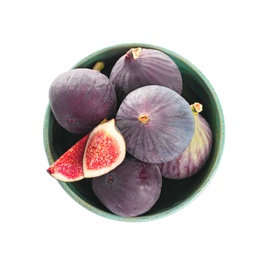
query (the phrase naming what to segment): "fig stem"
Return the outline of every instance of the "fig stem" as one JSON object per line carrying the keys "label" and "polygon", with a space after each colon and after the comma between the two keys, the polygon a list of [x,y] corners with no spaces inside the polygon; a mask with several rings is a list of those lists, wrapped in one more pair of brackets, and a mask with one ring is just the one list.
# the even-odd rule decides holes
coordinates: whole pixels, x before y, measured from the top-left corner
{"label": "fig stem", "polygon": [[142,50],[142,48],[140,47],[136,48],[131,48],[126,54],[126,58],[130,59],[134,59],[135,60],[139,58],[141,54]]}
{"label": "fig stem", "polygon": [[203,105],[197,102],[196,102],[192,104],[191,107],[192,110],[194,114],[196,114],[200,113],[203,109]]}
{"label": "fig stem", "polygon": [[147,115],[140,115],[138,118],[141,123],[146,124],[147,124],[149,120],[149,116]]}
{"label": "fig stem", "polygon": [[105,65],[105,63],[101,61],[98,62],[97,61],[93,68],[93,70],[101,71],[104,67]]}
{"label": "fig stem", "polygon": [[105,117],[100,123],[101,124],[106,123],[108,121]]}

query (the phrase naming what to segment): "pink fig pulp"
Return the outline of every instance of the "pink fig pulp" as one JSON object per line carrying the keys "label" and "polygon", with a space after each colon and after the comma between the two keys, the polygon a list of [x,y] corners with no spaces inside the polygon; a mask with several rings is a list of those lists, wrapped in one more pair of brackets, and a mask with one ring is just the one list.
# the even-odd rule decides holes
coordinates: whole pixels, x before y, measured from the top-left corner
{"label": "pink fig pulp", "polygon": [[122,135],[119,131],[115,126],[115,118],[108,121],[103,123],[102,123],[93,129],[88,138],[83,157],[83,170],[85,178],[90,178],[100,176],[105,174],[112,170],[122,163],[125,157],[126,153],[126,148],[125,141]]}
{"label": "pink fig pulp", "polygon": [[66,182],[72,182],[80,180],[84,178],[82,164],[83,159],[84,151],[89,134],[87,134],[75,144],[60,157],[47,169],[47,171],[50,175],[58,180]]}

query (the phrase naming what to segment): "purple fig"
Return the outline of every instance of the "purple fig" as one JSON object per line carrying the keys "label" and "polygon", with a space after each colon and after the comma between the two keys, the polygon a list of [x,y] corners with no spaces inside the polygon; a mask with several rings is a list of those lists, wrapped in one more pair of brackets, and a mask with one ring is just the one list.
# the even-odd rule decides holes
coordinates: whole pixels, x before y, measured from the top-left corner
{"label": "purple fig", "polygon": [[115,214],[120,216],[131,217],[140,215],[150,210],[159,198],[161,193],[162,185],[162,177],[158,166],[156,165],[142,162],[129,155],[128,155],[120,165],[107,174],[92,179],[92,188],[97,197],[103,204],[108,209]]}
{"label": "purple fig", "polygon": [[175,62],[171,59],[168,55],[161,51],[153,49],[139,48],[132,48],[124,55],[119,58],[113,67],[109,78],[115,87],[117,95],[118,104],[122,104],[121,103],[128,93],[140,87],[148,85],[160,85],[165,86],[181,94],[182,90],[182,78],[181,73]]}
{"label": "purple fig", "polygon": [[163,176],[170,179],[183,179],[191,176],[197,173],[204,165],[209,157],[212,147],[213,138],[211,129],[208,123],[204,117],[199,114],[202,110],[202,105],[197,102],[191,105],[194,116],[195,124],[195,130],[194,135],[189,145],[184,152],[183,152],[173,160],[160,164],[159,165],[162,175]]}
{"label": "purple fig", "polygon": [[52,111],[57,121],[63,128],[72,133],[81,134],[89,132],[101,122],[105,119],[109,120],[115,116],[117,103],[115,89],[108,77],[103,74],[99,71],[94,69],[79,68],[67,71],[59,75],[52,83],[49,90],[49,100]]}
{"label": "purple fig", "polygon": [[160,163],[170,161],[187,148],[194,134],[194,117],[189,104],[183,97],[171,89],[162,86],[148,85],[137,89],[128,94],[118,109],[116,117],[116,126],[125,138],[127,150],[131,155],[142,161],[149,163]]}

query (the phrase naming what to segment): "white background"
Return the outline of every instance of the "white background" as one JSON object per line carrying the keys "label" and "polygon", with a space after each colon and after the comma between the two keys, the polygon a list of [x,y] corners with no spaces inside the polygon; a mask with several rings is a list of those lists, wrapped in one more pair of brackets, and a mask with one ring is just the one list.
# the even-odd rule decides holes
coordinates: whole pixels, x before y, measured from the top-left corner
{"label": "white background", "polygon": [[[266,1],[206,1],[115,1],[67,1],[2,1],[0,5],[0,44],[1,128],[0,231],[0,259],[157,259],[250,259],[268,259],[267,245],[268,219],[267,207],[268,203],[267,130],[267,70],[268,50],[267,30],[268,22]],[[56,181],[46,173],[48,165],[43,146],[42,132],[44,114],[48,101],[48,89],[53,79],[62,72],[67,70],[87,55],[108,46],[127,42],[138,42],[149,43],[170,49],[186,58],[201,70],[212,84],[221,102],[225,117],[226,129],[226,139],[224,152],[221,163],[212,181],[199,197],[184,209],[168,217],[155,221],[139,223],[128,223],[106,219],[86,210],[69,197]]]}

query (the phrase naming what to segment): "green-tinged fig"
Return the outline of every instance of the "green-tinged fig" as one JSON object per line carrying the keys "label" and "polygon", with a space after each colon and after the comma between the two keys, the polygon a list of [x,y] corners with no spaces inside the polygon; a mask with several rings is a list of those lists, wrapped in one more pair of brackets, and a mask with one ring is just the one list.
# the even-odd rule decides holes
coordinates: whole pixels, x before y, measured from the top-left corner
{"label": "green-tinged fig", "polygon": [[141,48],[131,48],[127,53],[119,58],[113,67],[109,77],[111,81],[115,87],[117,95],[118,104],[122,104],[121,103],[128,93],[140,87],[148,85],[158,85],[165,86],[181,94],[182,90],[182,80],[181,73],[179,69],[175,63],[168,55],[161,51],[153,49]]}
{"label": "green-tinged fig", "polygon": [[111,121],[103,122],[92,130],[87,141],[84,153],[83,160],[83,173],[86,178],[90,178],[102,175],[107,173],[112,170],[120,164],[121,164],[125,157],[126,153],[126,147],[124,139],[122,135],[115,126],[115,119],[109,120]]}
{"label": "green-tinged fig", "polygon": [[109,120],[115,116],[117,103],[115,89],[108,77],[103,74],[99,71],[94,69],[79,68],[77,69],[72,69],[59,75],[52,83],[49,90],[49,102],[53,113],[57,121],[63,128],[72,133],[81,134],[89,132],[105,118]]}
{"label": "green-tinged fig", "polygon": [[211,129],[208,123],[204,117],[199,114],[202,110],[202,104],[195,102],[197,103],[192,104],[191,107],[193,111],[195,122],[195,130],[194,135],[189,145],[184,152],[183,152],[173,160],[160,164],[159,165],[162,175],[163,176],[170,179],[183,179],[191,176],[195,174],[203,167],[207,160],[210,154],[212,147],[213,138]]}
{"label": "green-tinged fig", "polygon": [[92,187],[95,194],[105,207],[115,214],[120,216],[131,217],[140,215],[150,210],[159,198],[161,193],[162,183],[162,177],[158,166],[142,162],[128,155],[119,166],[107,174],[102,176],[98,177],[92,179]]}
{"label": "green-tinged fig", "polygon": [[60,157],[47,169],[47,171],[50,175],[58,180],[66,182],[72,182],[80,180],[84,178],[82,164],[83,159],[84,151],[89,134],[87,134],[80,140],[75,144]]}
{"label": "green-tinged fig", "polygon": [[160,163],[170,161],[186,149],[192,139],[194,132],[194,117],[189,104],[183,97],[176,92],[166,87],[153,85],[149,85],[137,89],[128,94],[120,106],[116,116],[116,125],[124,137],[126,142],[127,150],[133,156],[142,161],[150,163]]}

